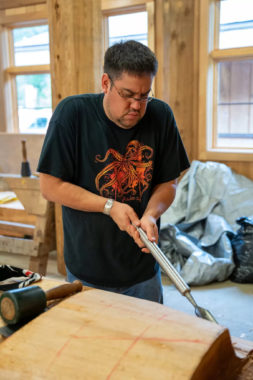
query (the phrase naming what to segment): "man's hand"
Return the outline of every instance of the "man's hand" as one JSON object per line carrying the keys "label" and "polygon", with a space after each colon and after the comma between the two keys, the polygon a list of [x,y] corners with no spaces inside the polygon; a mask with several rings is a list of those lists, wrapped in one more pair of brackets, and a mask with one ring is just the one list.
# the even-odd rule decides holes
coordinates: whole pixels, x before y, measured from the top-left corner
{"label": "man's hand", "polygon": [[115,201],[114,202],[110,212],[110,216],[118,226],[120,230],[126,232],[134,239],[135,243],[139,246],[142,252],[149,253],[151,252],[146,248],[145,248],[144,244],[141,239],[139,233],[136,229],[135,226],[141,227],[147,234],[150,241],[158,242],[158,231],[154,217],[148,216],[143,216],[141,220],[139,220],[137,215],[131,206]]}
{"label": "man's hand", "polygon": [[127,204],[116,201],[114,201],[113,205],[110,211],[110,216],[118,226],[121,231],[126,231],[132,238],[133,236],[133,232],[137,230],[133,227],[133,224],[137,226],[140,226],[140,221],[137,215],[132,207]]}
{"label": "man's hand", "polygon": [[[149,215],[143,215],[143,216],[140,221],[140,226],[146,233],[148,238],[151,242],[155,242],[158,243],[158,229],[157,227],[155,218]],[[134,240],[144,253],[150,253],[149,249],[147,249],[141,239],[138,231],[134,228],[135,230],[133,236]]]}

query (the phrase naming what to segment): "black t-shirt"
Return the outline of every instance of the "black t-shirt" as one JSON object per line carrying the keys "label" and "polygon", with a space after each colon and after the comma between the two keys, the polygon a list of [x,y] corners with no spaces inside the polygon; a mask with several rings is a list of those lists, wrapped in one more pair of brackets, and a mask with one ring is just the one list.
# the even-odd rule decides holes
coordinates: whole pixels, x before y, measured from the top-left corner
{"label": "black t-shirt", "polygon": [[[147,105],[146,113],[136,126],[130,129],[124,129],[119,127],[107,118],[103,108],[103,94],[85,94],[66,98],[58,105],[51,119],[42,150],[38,168],[39,172],[48,174],[82,187],[96,194],[126,203],[133,207],[140,218],[143,214],[155,185],[172,180],[178,177],[182,171],[190,166],[180,137],[172,111],[168,105],[160,100],[154,99]],[[108,216],[101,213],[79,211],[63,206],[64,244],[64,254],[66,266],[76,277],[96,285],[116,287],[130,286],[150,278],[156,273],[158,266],[151,254],[143,254],[133,240],[126,232],[120,231],[115,222]]]}

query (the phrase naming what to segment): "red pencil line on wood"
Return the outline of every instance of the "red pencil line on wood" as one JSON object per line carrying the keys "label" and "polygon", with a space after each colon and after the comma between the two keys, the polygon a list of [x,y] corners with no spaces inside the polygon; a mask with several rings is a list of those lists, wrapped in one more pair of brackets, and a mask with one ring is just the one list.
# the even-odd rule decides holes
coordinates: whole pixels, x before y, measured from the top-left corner
{"label": "red pencil line on wood", "polygon": [[[153,324],[150,324],[136,337],[130,345],[124,352],[117,362],[115,364],[108,376],[107,375],[106,380],[108,380],[110,379],[112,375],[118,367],[119,365],[122,361],[128,354],[131,350],[142,337],[145,333]],[[162,320],[163,319],[168,315],[166,313],[159,318],[158,317],[158,321]]]}
{"label": "red pencil line on wood", "polygon": [[[141,339],[145,341],[150,341],[167,342],[182,343],[180,342],[189,343],[208,344],[208,343],[202,340],[196,339],[179,339],[158,337],[154,336],[155,337],[142,337]],[[114,341],[121,340],[121,341],[130,340],[132,341],[133,337],[113,336],[102,335],[96,336],[88,336],[72,335],[72,338],[77,339],[96,340],[94,339],[101,340],[110,340]]]}
{"label": "red pencil line on wood", "polygon": [[[77,336],[76,334],[83,329],[84,326],[85,328],[85,323],[83,323],[77,330],[75,335],[70,335],[69,337],[61,347],[56,353],[53,358],[49,364],[47,368],[50,369],[50,368],[54,363],[56,359],[60,357],[62,353],[66,348],[69,344],[73,337]],[[108,304],[102,309],[106,309],[109,308],[113,306],[113,304]],[[98,311],[101,312],[101,311],[102,310]]]}

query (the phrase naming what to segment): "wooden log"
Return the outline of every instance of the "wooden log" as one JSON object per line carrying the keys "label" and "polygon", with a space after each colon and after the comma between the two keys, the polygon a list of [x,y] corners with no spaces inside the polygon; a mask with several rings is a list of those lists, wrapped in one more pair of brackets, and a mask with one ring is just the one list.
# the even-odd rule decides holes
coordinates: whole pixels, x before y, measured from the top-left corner
{"label": "wooden log", "polygon": [[77,378],[97,380],[106,379],[127,380],[131,379],[146,380],[152,379],[167,380],[173,379],[212,380],[231,380],[236,379],[239,372],[249,359],[241,359],[237,357],[233,348],[228,330],[214,323],[191,316],[156,303],[135,298],[95,289],[90,289],[65,300],[33,320],[17,332],[0,344],[0,378],[4,380],[9,378],[22,379],[64,379]]}

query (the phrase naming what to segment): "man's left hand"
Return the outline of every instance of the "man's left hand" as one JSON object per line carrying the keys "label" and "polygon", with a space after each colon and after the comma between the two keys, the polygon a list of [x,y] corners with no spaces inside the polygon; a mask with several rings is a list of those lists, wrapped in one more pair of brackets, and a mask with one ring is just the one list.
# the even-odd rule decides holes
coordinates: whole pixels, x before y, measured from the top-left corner
{"label": "man's left hand", "polygon": [[[149,215],[144,215],[140,220],[141,222],[140,227],[144,230],[147,235],[148,239],[152,242],[158,243],[158,229],[157,227],[155,218]],[[140,237],[139,233],[134,226],[131,226],[132,231],[132,236],[136,243],[141,249],[142,252],[146,253],[150,253],[149,249],[146,248],[143,242]]]}

